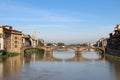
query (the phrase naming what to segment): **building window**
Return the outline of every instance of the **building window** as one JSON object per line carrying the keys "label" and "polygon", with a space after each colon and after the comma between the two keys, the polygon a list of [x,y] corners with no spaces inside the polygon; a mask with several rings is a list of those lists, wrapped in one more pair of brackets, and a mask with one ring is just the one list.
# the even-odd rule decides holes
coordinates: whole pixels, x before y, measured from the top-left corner
{"label": "building window", "polygon": [[14,38],[17,39],[17,37]]}
{"label": "building window", "polygon": [[14,42],[17,43],[17,41]]}
{"label": "building window", "polygon": [[15,45],[15,48],[17,48],[17,45]]}

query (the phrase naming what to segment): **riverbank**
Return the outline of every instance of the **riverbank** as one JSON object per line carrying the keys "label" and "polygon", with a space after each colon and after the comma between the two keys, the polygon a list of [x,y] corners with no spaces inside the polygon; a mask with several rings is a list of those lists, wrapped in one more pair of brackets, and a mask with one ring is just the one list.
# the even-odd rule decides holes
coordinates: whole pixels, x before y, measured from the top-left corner
{"label": "riverbank", "polygon": [[21,53],[15,52],[7,52],[6,54],[2,55],[0,55],[0,58],[5,58],[10,57],[17,56]]}
{"label": "riverbank", "polygon": [[44,51],[45,50],[33,49],[29,49],[31,50],[27,50],[26,49],[25,54],[29,54],[38,53],[43,53]]}
{"label": "riverbank", "polygon": [[[105,57],[109,60],[116,61],[120,62],[120,56],[113,55],[108,53],[105,53]],[[102,53],[102,51],[100,49],[96,48],[95,50],[100,53]]]}
{"label": "riverbank", "polygon": [[118,56],[111,55],[106,53],[105,55],[108,60],[110,60],[120,62],[120,57]]}

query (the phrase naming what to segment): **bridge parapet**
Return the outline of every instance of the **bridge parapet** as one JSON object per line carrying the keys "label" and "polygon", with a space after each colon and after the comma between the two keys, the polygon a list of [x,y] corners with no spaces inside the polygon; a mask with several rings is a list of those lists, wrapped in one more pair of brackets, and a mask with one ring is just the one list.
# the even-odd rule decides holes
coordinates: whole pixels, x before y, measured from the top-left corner
{"label": "bridge parapet", "polygon": [[24,52],[25,50],[30,49],[41,49],[45,51],[49,51],[47,52],[52,51],[60,47],[58,46],[39,46],[35,47],[29,46],[30,47],[25,47],[21,48],[21,52],[25,53]]}
{"label": "bridge parapet", "polygon": [[76,51],[77,52],[85,50],[91,47],[85,46],[67,46],[65,47],[70,48]]}
{"label": "bridge parapet", "polygon": [[58,48],[69,48],[75,50],[75,52],[83,51],[84,50],[90,48],[87,46],[63,46],[65,47],[59,46],[40,46],[34,47],[31,46],[27,47],[23,47],[21,51],[22,52],[23,52],[27,49],[42,49],[42,50],[50,52]]}

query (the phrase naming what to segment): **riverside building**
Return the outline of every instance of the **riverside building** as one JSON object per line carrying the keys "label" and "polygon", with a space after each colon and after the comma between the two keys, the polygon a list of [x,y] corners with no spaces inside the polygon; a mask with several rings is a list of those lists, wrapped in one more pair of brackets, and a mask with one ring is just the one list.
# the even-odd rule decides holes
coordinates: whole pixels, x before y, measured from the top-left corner
{"label": "riverside building", "polygon": [[4,26],[0,26],[0,50],[4,50],[8,52],[20,52],[22,41],[22,32],[17,30],[15,30],[11,27],[13,26],[5,25]]}

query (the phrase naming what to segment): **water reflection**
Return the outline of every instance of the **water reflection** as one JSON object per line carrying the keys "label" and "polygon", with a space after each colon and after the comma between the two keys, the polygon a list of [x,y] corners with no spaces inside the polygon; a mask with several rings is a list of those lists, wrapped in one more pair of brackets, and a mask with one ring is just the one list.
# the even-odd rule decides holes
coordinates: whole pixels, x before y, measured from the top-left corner
{"label": "water reflection", "polygon": [[58,58],[58,60],[62,60],[71,59],[75,57],[75,51],[71,49],[66,49],[62,48],[64,49],[59,49],[54,51],[52,55],[53,58],[57,60]]}
{"label": "water reflection", "polygon": [[120,80],[120,64],[119,63],[115,63],[114,66],[116,76],[116,80]]}
{"label": "water reflection", "polygon": [[[98,53],[94,52],[94,50],[85,51],[81,52],[75,52],[71,50],[67,49],[69,50],[63,51],[63,52],[59,50],[59,52],[56,51],[52,52],[48,52],[36,54],[29,55],[29,58],[27,55],[26,57],[20,56],[13,57],[1,59],[0,66],[0,80],[120,80],[120,63],[113,62],[106,60],[104,56],[102,56]],[[62,59],[57,56],[62,54],[68,54],[62,56],[72,55],[71,57]],[[65,63],[62,62],[64,61]],[[94,59],[94,63],[93,61]],[[86,76],[87,74],[87,78]]]}
{"label": "water reflection", "polygon": [[44,59],[44,53],[34,53],[32,54],[26,54],[24,57],[24,62],[27,63],[38,61],[43,61]]}
{"label": "water reflection", "polygon": [[[63,51],[63,49],[60,49],[62,50],[51,52],[46,52],[45,55],[45,59],[43,60],[48,61],[88,61],[99,60],[103,60],[105,57],[104,56],[99,54],[98,52],[96,56],[96,52],[92,49],[90,51],[90,49],[83,52],[78,51],[80,52],[75,52],[75,51],[70,49]],[[88,57],[86,53],[88,52],[88,50],[90,55]],[[94,60],[94,57],[98,57],[96,58]],[[85,54],[86,57],[84,57]]]}
{"label": "water reflection", "polygon": [[3,58],[3,62],[0,63],[0,77],[7,76],[12,76],[16,73],[14,72],[19,72],[21,69],[23,65],[23,58],[22,60],[21,56],[17,56],[15,57]]}
{"label": "water reflection", "polygon": [[27,55],[25,58],[25,62],[28,62],[33,61],[34,62],[38,60],[45,61],[91,61],[95,60],[95,61],[99,60],[103,60],[105,57],[102,55],[98,53],[96,53],[92,48],[90,51],[90,49],[83,52],[78,51],[80,52],[76,52],[73,50],[69,49],[65,49],[65,50],[61,48],[62,49],[59,49],[55,51],[51,52],[47,52],[38,54]]}

